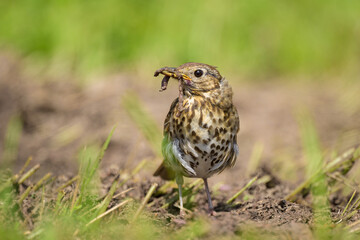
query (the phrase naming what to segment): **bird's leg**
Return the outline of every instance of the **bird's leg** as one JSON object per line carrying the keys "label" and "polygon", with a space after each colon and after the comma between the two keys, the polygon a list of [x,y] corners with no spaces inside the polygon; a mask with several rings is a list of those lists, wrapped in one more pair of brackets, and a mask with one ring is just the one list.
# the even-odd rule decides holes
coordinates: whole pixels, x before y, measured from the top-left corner
{"label": "bird's leg", "polygon": [[182,176],[179,174],[177,174],[176,177],[176,182],[178,186],[179,195],[180,209],[180,215],[184,215],[185,212],[184,211],[183,205],[182,192],[183,176]]}
{"label": "bird's leg", "polygon": [[211,197],[208,185],[207,178],[203,178],[204,183],[205,187],[205,189],[207,196],[208,199],[209,213],[212,217],[215,213],[212,203]]}

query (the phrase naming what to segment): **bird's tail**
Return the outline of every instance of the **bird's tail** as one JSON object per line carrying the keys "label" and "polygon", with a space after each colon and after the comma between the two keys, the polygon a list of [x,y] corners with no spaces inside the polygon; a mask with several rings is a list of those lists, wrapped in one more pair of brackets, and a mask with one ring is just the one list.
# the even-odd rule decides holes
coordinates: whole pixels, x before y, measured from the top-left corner
{"label": "bird's tail", "polygon": [[160,176],[162,179],[167,180],[174,180],[175,178],[175,172],[173,171],[169,168],[164,165],[164,161],[153,174],[155,176]]}

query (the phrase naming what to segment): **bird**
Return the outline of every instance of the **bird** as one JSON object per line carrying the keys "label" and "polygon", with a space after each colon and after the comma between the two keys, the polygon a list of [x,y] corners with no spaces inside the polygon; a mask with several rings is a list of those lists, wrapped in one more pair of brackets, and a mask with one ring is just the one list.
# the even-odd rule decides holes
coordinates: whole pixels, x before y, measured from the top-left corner
{"label": "bird", "polygon": [[157,70],[153,76],[164,75],[161,85],[160,91],[166,90],[169,79],[172,78],[179,80],[179,95],[172,103],[164,122],[163,139],[161,147],[162,148],[163,162],[155,171],[154,176],[159,176],[166,180],[171,180],[175,179],[178,186],[180,209],[180,214],[184,214],[184,210],[182,196],[183,177],[198,178],[203,179],[208,202],[208,209],[210,216],[215,214],[207,179],[215,174],[220,173],[227,168],[234,166],[238,153],[237,135],[240,127],[240,122],[238,112],[232,101],[233,91],[226,78],[222,77],[216,67],[202,63],[189,62],[176,67],[164,67]]}

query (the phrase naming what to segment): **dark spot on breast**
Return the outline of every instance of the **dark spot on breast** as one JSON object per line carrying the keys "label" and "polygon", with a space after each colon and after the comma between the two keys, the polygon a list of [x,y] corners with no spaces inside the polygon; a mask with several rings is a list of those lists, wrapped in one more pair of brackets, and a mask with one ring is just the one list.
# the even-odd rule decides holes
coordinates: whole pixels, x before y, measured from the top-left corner
{"label": "dark spot on breast", "polygon": [[197,136],[196,135],[195,131],[192,131],[191,135],[193,136]]}
{"label": "dark spot on breast", "polygon": [[213,142],[210,147],[213,148],[215,148],[215,144]]}
{"label": "dark spot on breast", "polygon": [[225,139],[222,139],[221,142],[221,144],[224,144],[225,143]]}
{"label": "dark spot on breast", "polygon": [[219,129],[217,128],[215,128],[215,131],[214,138],[218,136],[219,136]]}
{"label": "dark spot on breast", "polygon": [[208,144],[208,140],[204,139],[203,138],[203,142],[206,146]]}
{"label": "dark spot on breast", "polygon": [[203,116],[203,114],[201,110],[200,112],[200,117],[198,122],[199,126],[202,126]]}
{"label": "dark spot on breast", "polygon": [[208,127],[207,124],[205,124],[201,127],[206,128]]}
{"label": "dark spot on breast", "polygon": [[225,148],[223,145],[220,150],[221,151],[223,151]]}
{"label": "dark spot on breast", "polygon": [[191,129],[191,125],[189,123],[186,127],[186,129],[189,133]]}
{"label": "dark spot on breast", "polygon": [[195,146],[194,150],[195,148],[195,152],[196,151],[201,154],[202,154],[202,152],[198,146]]}
{"label": "dark spot on breast", "polygon": [[216,150],[219,150],[220,148],[220,146],[218,144],[216,147]]}
{"label": "dark spot on breast", "polygon": [[215,150],[211,150],[210,154],[213,155],[215,152]]}

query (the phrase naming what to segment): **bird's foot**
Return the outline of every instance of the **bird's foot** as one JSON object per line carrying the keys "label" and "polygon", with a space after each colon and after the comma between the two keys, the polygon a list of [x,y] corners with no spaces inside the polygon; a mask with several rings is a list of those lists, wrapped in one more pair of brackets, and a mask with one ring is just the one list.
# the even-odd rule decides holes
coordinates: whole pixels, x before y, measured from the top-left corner
{"label": "bird's foot", "polygon": [[209,214],[208,212],[209,216],[216,216],[216,211],[213,210],[215,209],[209,209]]}
{"label": "bird's foot", "polygon": [[179,215],[182,217],[185,217],[186,215],[186,213],[184,209],[182,209],[184,208],[180,209]]}

